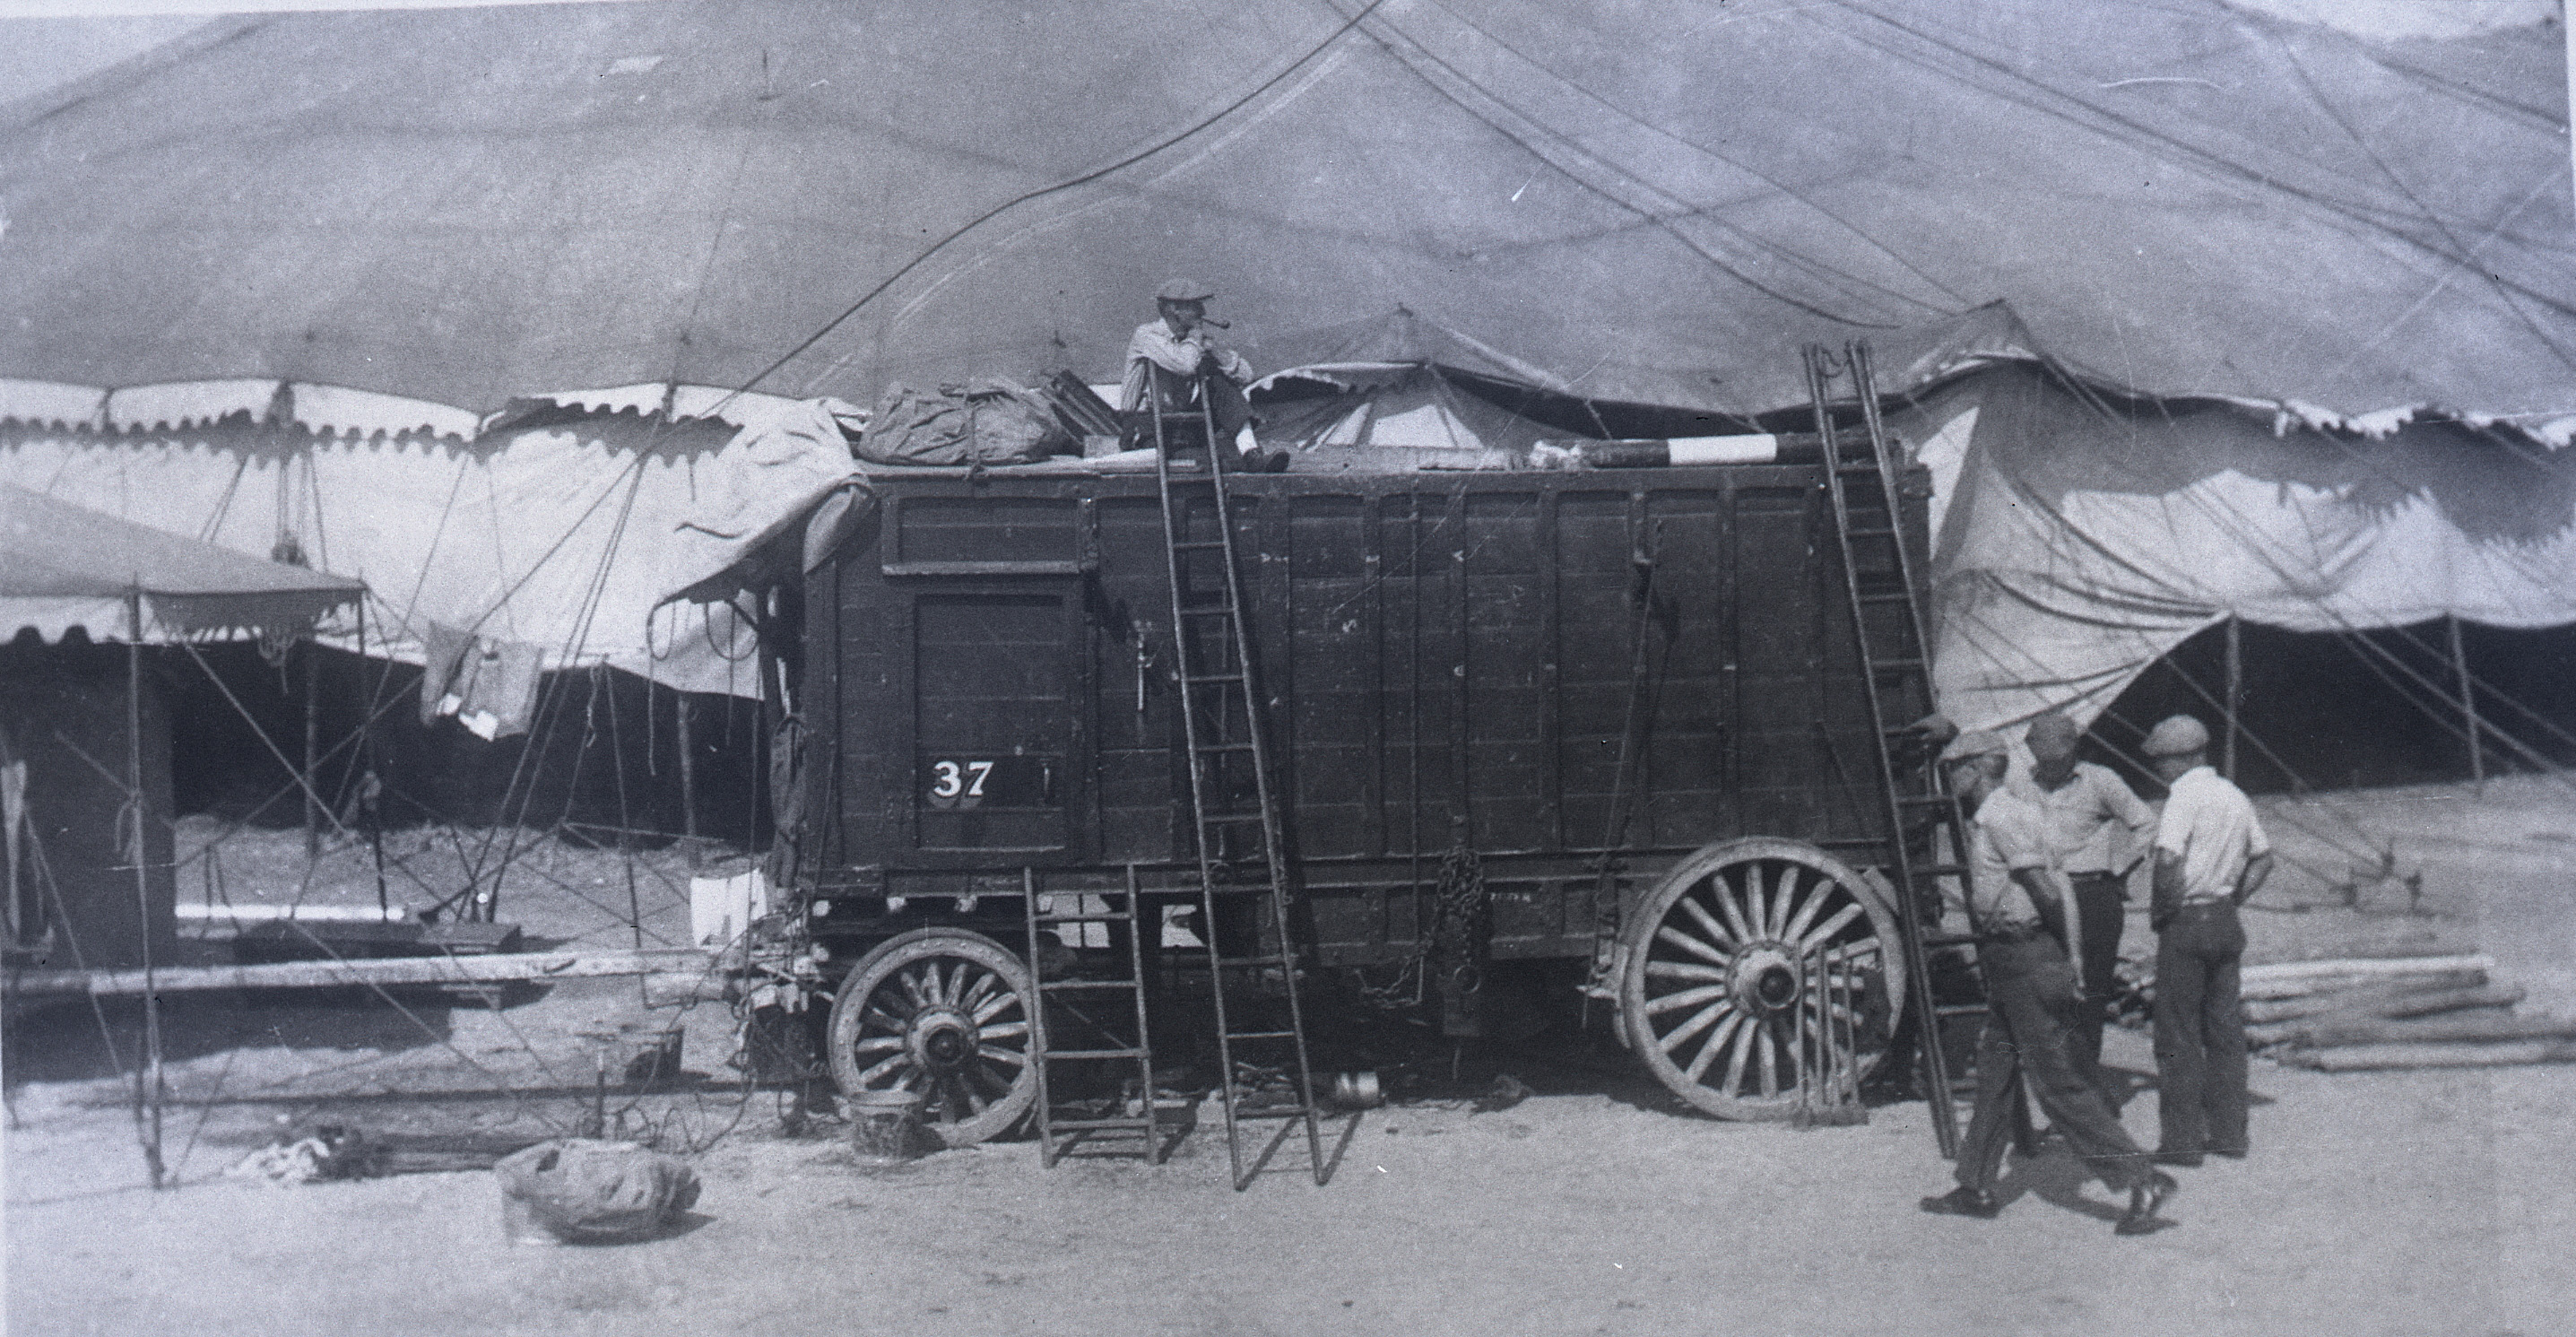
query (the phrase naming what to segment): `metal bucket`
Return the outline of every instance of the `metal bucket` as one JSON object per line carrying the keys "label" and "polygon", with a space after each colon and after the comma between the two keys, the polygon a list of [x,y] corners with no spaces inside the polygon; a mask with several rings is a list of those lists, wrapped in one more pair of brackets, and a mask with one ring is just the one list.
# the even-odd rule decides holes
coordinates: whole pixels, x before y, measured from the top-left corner
{"label": "metal bucket", "polygon": [[1332,1100],[1345,1109],[1358,1110],[1376,1108],[1384,1103],[1384,1095],[1378,1075],[1374,1070],[1345,1071],[1336,1075],[1332,1089]]}
{"label": "metal bucket", "polygon": [[859,1092],[848,1097],[845,1103],[851,1121],[853,1158],[862,1168],[885,1168],[910,1162],[921,1155],[925,1139],[922,1118],[923,1098],[917,1093],[893,1090]]}

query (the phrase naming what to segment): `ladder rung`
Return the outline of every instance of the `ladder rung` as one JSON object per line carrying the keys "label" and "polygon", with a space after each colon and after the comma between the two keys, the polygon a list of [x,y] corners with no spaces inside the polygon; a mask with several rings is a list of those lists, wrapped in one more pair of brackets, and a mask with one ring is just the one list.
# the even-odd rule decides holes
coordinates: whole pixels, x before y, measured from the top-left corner
{"label": "ladder rung", "polygon": [[1871,527],[1856,527],[1845,530],[1847,536],[1853,538],[1894,537],[1897,531],[1891,528]]}
{"label": "ladder rung", "polygon": [[1935,1011],[1938,1016],[1945,1018],[1970,1015],[1986,1016],[1991,1010],[1990,1005],[1983,1003],[1959,1004],[1937,1005]]}
{"label": "ladder rung", "polygon": [[1184,607],[1178,610],[1181,616],[1219,616],[1230,615],[1233,611],[1230,605],[1219,604],[1199,607]]}
{"label": "ladder rung", "polygon": [[1175,542],[1169,545],[1173,551],[1195,551],[1223,549],[1229,546],[1224,540],[1210,540],[1208,541],[1189,541]]}
{"label": "ladder rung", "polygon": [[1160,1127],[1157,1121],[1141,1117],[1131,1118],[1065,1119],[1049,1118],[1046,1123],[1050,1131],[1063,1129],[1092,1130],[1124,1129],[1145,1130]]}
{"label": "ladder rung", "polygon": [[1041,1057],[1046,1061],[1069,1060],[1095,1060],[1147,1058],[1150,1052],[1141,1048],[1113,1048],[1108,1049],[1047,1051]]}
{"label": "ladder rung", "polygon": [[1056,915],[1052,914],[1039,916],[1035,921],[1039,926],[1117,922],[1129,922],[1136,916],[1129,912],[1098,912]]}
{"label": "ladder rung", "polygon": [[1197,674],[1187,675],[1186,681],[1193,684],[1232,683],[1242,683],[1245,678],[1244,673],[1239,670],[1234,672],[1211,674]]}
{"label": "ladder rung", "polygon": [[1132,991],[1142,987],[1138,981],[1131,979],[1114,980],[1068,980],[1042,981],[1038,986],[1046,990],[1069,991],[1100,991],[1119,990]]}
{"label": "ladder rung", "polygon": [[1955,801],[1955,796],[1943,794],[1933,795],[1898,795],[1897,802],[1901,805],[1912,807],[1945,807]]}
{"label": "ladder rung", "polygon": [[1873,660],[1870,665],[1872,672],[1919,670],[1925,667],[1925,661],[1915,657],[1896,657]]}
{"label": "ladder rung", "polygon": [[1296,1038],[1298,1032],[1291,1030],[1280,1030],[1278,1031],[1246,1032],[1228,1032],[1226,1038],[1230,1040],[1263,1040]]}
{"label": "ladder rung", "polygon": [[1893,593],[1865,594],[1858,596],[1863,603],[1883,603],[1908,602],[1911,598],[1910,594],[1899,592]]}
{"label": "ladder rung", "polygon": [[1204,744],[1195,749],[1199,754],[1249,752],[1254,750],[1254,745],[1248,742]]}
{"label": "ladder rung", "polygon": [[1234,823],[1264,820],[1264,814],[1258,811],[1248,812],[1221,812],[1205,814],[1202,821],[1210,824],[1221,823]]}
{"label": "ladder rung", "polygon": [[1217,963],[1221,967],[1227,968],[1257,966],[1273,966],[1285,964],[1287,959],[1278,955],[1264,955],[1260,956],[1239,958],[1220,958]]}

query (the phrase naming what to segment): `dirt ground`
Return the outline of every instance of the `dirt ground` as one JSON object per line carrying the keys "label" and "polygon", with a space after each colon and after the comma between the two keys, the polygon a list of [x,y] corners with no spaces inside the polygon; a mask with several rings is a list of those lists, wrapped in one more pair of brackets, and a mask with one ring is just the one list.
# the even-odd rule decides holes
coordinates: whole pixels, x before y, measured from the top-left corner
{"label": "dirt ground", "polygon": [[[1877,1107],[1867,1127],[1809,1130],[1721,1123],[1683,1113],[1614,1049],[1556,1042],[1475,1056],[1463,1085],[1331,1124],[1323,1188],[1294,1140],[1248,1192],[1228,1190],[1222,1134],[1202,1128],[1162,1167],[1110,1159],[1044,1169],[1025,1140],[942,1153],[890,1172],[857,1169],[830,1129],[783,1135],[778,1095],[735,1085],[724,1008],[649,1009],[633,981],[584,981],[495,1010],[373,998],[195,998],[171,1004],[169,1145],[180,1188],[150,1192],[119,1082],[86,1008],[21,1018],[8,1049],[13,1116],[6,1143],[7,1318],[12,1332],[494,1333],[795,1332],[1500,1333],[2557,1333],[2576,1309],[2576,1067],[2333,1075],[2256,1063],[2255,1157],[2185,1172],[2169,1230],[2141,1240],[2112,1237],[2113,1201],[2055,1147],[2013,1168],[2011,1208],[1994,1223],[1928,1217],[1913,1202],[1947,1185],[1920,1102]],[[2295,960],[2382,942],[2489,951],[2536,1011],[2576,1012],[2576,790],[2519,778],[2487,786],[2344,794],[2264,805],[2286,867],[2250,918],[2258,957]],[[276,1127],[330,1117],[387,1135],[505,1143],[565,1127],[601,1103],[595,1075],[676,1018],[698,1086],[654,1098],[613,1091],[603,1104],[696,1154],[705,1196],[668,1237],[613,1249],[507,1245],[491,1175],[477,1170],[275,1189],[220,1173]],[[541,937],[629,945],[625,856],[550,846],[503,908]],[[632,860],[648,935],[683,936],[685,860],[668,850]],[[263,832],[228,856],[234,900],[302,875],[301,852]],[[2129,1128],[2153,1139],[2152,1063],[2143,1033],[2115,1032],[2105,1057],[2130,1077]],[[1481,1066],[1511,1070],[1539,1093],[1509,1109],[1478,1113],[1465,1098]],[[307,896],[373,901],[373,876],[345,853]],[[432,840],[402,847],[433,886],[457,877]],[[133,1017],[111,1010],[109,1028],[130,1056]]]}

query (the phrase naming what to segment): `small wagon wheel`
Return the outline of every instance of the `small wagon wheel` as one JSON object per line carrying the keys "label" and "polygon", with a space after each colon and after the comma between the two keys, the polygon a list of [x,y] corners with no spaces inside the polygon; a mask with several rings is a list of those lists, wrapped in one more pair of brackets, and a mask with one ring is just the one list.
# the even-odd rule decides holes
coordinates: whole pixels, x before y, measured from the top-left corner
{"label": "small wagon wheel", "polygon": [[1019,958],[987,937],[956,929],[925,929],[899,935],[871,951],[852,968],[837,993],[830,1018],[830,1060],[834,1078],[844,1092],[907,1090],[922,1095],[924,1126],[950,1148],[975,1144],[1006,1131],[1023,1117],[1036,1097],[1036,1074],[1029,1054],[1032,983]]}
{"label": "small wagon wheel", "polygon": [[1622,930],[1627,962],[1621,985],[1621,1017],[1631,1045],[1661,1082],[1696,1108],[1722,1118],[1749,1120],[1790,1118],[1798,1105],[1793,1014],[1818,985],[1806,968],[1825,948],[1852,965],[1858,1014],[1850,1019],[1858,1051],[1848,1057],[1864,1080],[1883,1060],[1905,1000],[1894,913],[1876,886],[1819,849],[1790,839],[1748,838],[1709,846],[1674,867]]}

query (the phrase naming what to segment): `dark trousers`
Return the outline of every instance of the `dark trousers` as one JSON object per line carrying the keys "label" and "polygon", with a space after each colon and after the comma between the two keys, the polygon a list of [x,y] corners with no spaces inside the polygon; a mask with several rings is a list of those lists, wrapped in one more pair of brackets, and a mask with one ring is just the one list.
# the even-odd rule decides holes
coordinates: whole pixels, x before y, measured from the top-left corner
{"label": "dark trousers", "polygon": [[2052,939],[1981,943],[1978,955],[1989,1007],[1976,1058],[1977,1096],[1969,1130],[1956,1164],[1958,1182],[1980,1192],[1992,1189],[2012,1138],[2016,1093],[2025,1075],[2042,1110],[2088,1168],[2115,1190],[2142,1186],[2152,1173],[2143,1150],[2129,1137],[2100,1091],[2074,1069],[2065,1038],[2083,1005],[2075,991],[2074,971],[2063,949]]}
{"label": "dark trousers", "polygon": [[2120,940],[2125,926],[2124,880],[2105,873],[2070,874],[2076,905],[2085,1004],[2068,1029],[2069,1054],[2078,1072],[2104,1092],[2107,1099],[2112,1093],[2100,1070],[2101,1037],[2117,996],[2116,967]]}
{"label": "dark trousers", "polygon": [[2185,904],[2161,928],[2157,959],[2154,1047],[2159,1073],[2160,1151],[2242,1150],[2247,1144],[2247,1052],[2240,1001],[2240,962],[2246,939],[2233,902]]}

